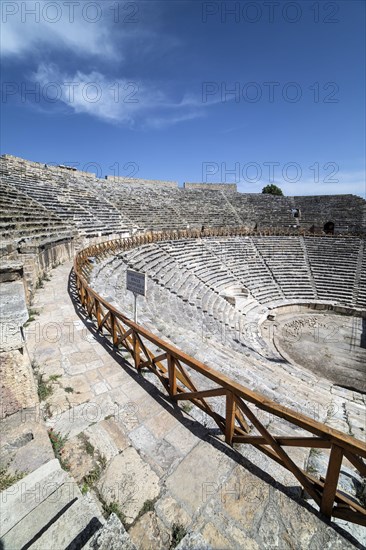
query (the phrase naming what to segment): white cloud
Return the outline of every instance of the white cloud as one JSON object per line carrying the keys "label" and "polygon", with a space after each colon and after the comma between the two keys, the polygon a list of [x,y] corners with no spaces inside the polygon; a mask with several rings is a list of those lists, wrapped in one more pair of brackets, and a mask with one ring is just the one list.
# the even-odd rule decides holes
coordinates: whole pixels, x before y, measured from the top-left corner
{"label": "white cloud", "polygon": [[[178,100],[161,90],[165,86],[164,82],[151,83],[144,79],[131,83],[126,77],[114,78],[110,76],[112,70],[121,72],[121,66],[131,65],[135,56],[143,56],[142,52],[154,49],[163,56],[168,47],[174,47],[179,43],[169,35],[159,36],[146,25],[147,16],[153,9],[149,3],[144,4],[144,14],[139,13],[141,3],[124,0],[102,0],[98,2],[70,1],[29,1],[2,2],[2,26],[1,45],[4,58],[12,60],[17,59],[34,70],[31,79],[40,85],[41,104],[34,104],[35,108],[57,111],[57,106],[64,104],[78,114],[87,114],[107,122],[142,127],[161,128],[203,116],[205,110],[220,100],[203,103],[201,97],[187,94]],[[57,64],[49,63],[48,59],[57,60]],[[21,82],[19,89],[27,82]]]}
{"label": "white cloud", "polygon": [[107,122],[118,123],[130,126],[140,125],[157,128],[202,116],[202,104],[191,97],[188,102],[185,97],[181,101],[175,102],[152,84],[128,81],[127,79],[119,79],[111,80],[101,73],[97,71],[86,73],[79,71],[72,75],[61,71],[55,64],[46,64],[42,63],[36,72],[32,74],[32,79],[39,84],[41,97],[44,103],[49,102],[53,108],[56,102],[62,102],[78,114],[87,114]]}
{"label": "white cloud", "polygon": [[58,0],[57,1],[47,2],[34,1],[2,2],[2,21],[1,48],[3,57],[26,57],[30,55],[43,54],[45,47],[62,50],[66,49],[79,55],[96,56],[114,59],[119,57],[119,52],[115,45],[113,31],[117,31],[118,25],[114,21],[109,2],[65,2]]}
{"label": "white cloud", "polygon": [[[166,115],[165,117],[158,117],[154,116],[152,117],[148,117],[145,122],[145,126],[152,127],[158,129],[174,124],[191,120],[205,116],[203,111],[194,110],[194,111],[179,115],[173,116]],[[176,108],[179,109],[182,104],[177,104]]]}

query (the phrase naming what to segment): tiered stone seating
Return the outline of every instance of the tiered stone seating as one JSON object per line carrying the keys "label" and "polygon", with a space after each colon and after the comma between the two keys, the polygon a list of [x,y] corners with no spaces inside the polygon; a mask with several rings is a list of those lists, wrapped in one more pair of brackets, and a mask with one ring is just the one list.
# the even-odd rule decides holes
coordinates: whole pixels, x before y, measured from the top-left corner
{"label": "tiered stone seating", "polygon": [[[201,184],[180,189],[175,182],[112,177],[98,179],[94,174],[78,171],[72,168],[48,166],[5,155],[0,160],[1,170],[4,180],[54,212],[77,229],[79,234],[89,236],[123,233],[137,229],[149,230],[182,229],[189,227],[219,227],[245,225],[252,229],[268,227],[310,229],[322,230],[326,222],[331,221],[335,224],[335,232],[366,232],[366,202],[359,197],[348,195],[309,197],[287,197],[264,194],[249,194],[239,193],[229,186]],[[293,209],[300,209],[300,217],[294,218]]]}
{"label": "tiered stone seating", "polygon": [[133,225],[126,219],[122,217],[119,211],[110,203],[96,193],[89,190],[90,183],[94,179],[92,175],[86,177],[83,173],[62,169],[50,168],[34,163],[15,164],[1,158],[1,175],[4,182],[20,191],[39,203],[50,211],[55,213],[77,231],[79,235],[94,236],[129,232]]}
{"label": "tiered stone seating", "polygon": [[223,191],[211,190],[206,189],[188,190],[181,189],[177,198],[178,209],[182,214],[190,227],[200,227],[203,225],[206,227],[219,227],[240,225],[239,218],[233,210],[230,200],[232,193],[228,196],[227,192]]}
{"label": "tiered stone seating", "polygon": [[345,304],[352,304],[355,279],[360,243],[360,239],[349,237],[342,238],[328,237],[305,237],[305,241],[312,272],[316,286],[318,297],[324,300],[329,300]]}
{"label": "tiered stone seating", "polygon": [[[170,241],[151,245],[146,245],[137,249],[124,253],[122,257],[130,267],[146,273],[156,282],[192,306],[218,321],[234,328],[238,322],[237,312],[229,302],[220,295],[220,289],[236,281],[230,274],[217,268],[218,264],[217,260],[205,251],[202,252],[195,250],[195,241]],[[205,262],[211,259],[210,268]]]}
{"label": "tiered stone seating", "polygon": [[247,223],[252,226],[263,227],[290,227],[297,226],[297,222],[292,213],[293,202],[291,197],[287,197],[275,196],[267,194],[246,194],[236,193],[228,196],[233,208],[237,214],[243,221],[244,225]]}
{"label": "tiered stone seating", "polygon": [[41,466],[11,487],[1,493],[2,507],[2,515],[0,529],[3,550],[18,548],[29,548],[41,550],[48,548],[92,548],[92,540],[103,528],[105,521],[96,500],[83,495],[74,479],[65,471],[61,467],[58,459],[54,459]]}
{"label": "tiered stone seating", "polygon": [[177,204],[175,204],[175,198],[178,192],[177,190],[163,187],[156,188],[152,186],[136,186],[132,187],[126,184],[116,183],[109,181],[100,183],[98,191],[121,212],[126,214],[131,222],[134,226],[148,230],[160,230],[178,228],[186,228],[187,224],[180,212]]}
{"label": "tiered stone seating", "polygon": [[2,182],[2,192],[0,196],[1,236],[2,245],[6,240],[18,244],[21,240],[25,243],[39,243],[45,241],[52,241],[64,239],[69,239],[72,235],[69,227],[60,217],[49,211],[41,205],[13,187]]}
{"label": "tiered stone seating", "polygon": [[314,300],[316,296],[312,283],[311,273],[306,261],[303,248],[301,246],[301,237],[282,237],[269,236],[265,237],[253,237],[253,242],[263,259],[265,263],[272,273],[274,279],[282,290],[283,294],[286,299],[297,299]]}
{"label": "tiered stone seating", "polygon": [[[356,286],[356,274],[362,240],[355,237],[287,237],[283,236],[263,237],[256,236],[212,239],[167,241],[143,246],[124,253],[123,258],[131,267],[146,273],[156,282],[191,304],[219,320],[224,315],[223,322],[233,326],[239,319],[233,317],[233,311],[246,314],[250,309],[261,304],[268,307],[286,303],[323,301],[362,307],[365,298],[364,285],[365,269],[361,270],[358,293]],[[230,300],[230,294],[235,297],[236,292],[243,297],[239,300]]]}
{"label": "tiered stone seating", "polygon": [[[29,235],[40,240],[54,234],[60,237],[74,231],[78,236],[95,237],[131,233],[136,229],[149,230],[184,229],[188,227],[220,227],[243,225],[260,230],[261,226],[283,227],[307,227],[329,221],[335,222],[335,230],[362,230],[366,201],[355,196],[282,197],[260,194],[244,194],[218,186],[212,189],[199,185],[181,190],[175,183],[121,178],[98,179],[94,174],[77,171],[66,167],[51,167],[4,155],[0,160],[2,179],[4,184],[2,237],[13,242]],[[164,284],[169,282],[170,265],[169,256],[182,268],[182,262],[186,262],[185,268],[207,287],[222,296],[228,288],[238,286],[238,296],[244,288],[243,298],[249,292],[248,300],[236,300],[237,306],[249,307],[250,301],[266,305],[283,300],[338,300],[343,304],[364,304],[363,279],[358,239],[307,237],[258,237],[224,239],[203,239],[197,248],[197,241],[177,241],[160,245],[160,255],[165,250],[164,264],[160,267],[161,257],[152,255],[148,265],[155,277],[163,277]],[[188,274],[187,279],[179,282],[178,290],[194,292]],[[300,209],[300,218],[293,218],[293,208]],[[172,289],[176,282],[172,274]],[[212,303],[207,299],[209,310]]]}
{"label": "tiered stone seating", "polygon": [[366,203],[363,198],[352,195],[321,195],[319,196],[302,196],[294,197],[295,206],[300,209],[301,213],[300,223],[302,228],[308,230],[314,226],[317,229],[323,230],[324,224],[330,221],[335,224],[335,233],[365,233],[366,229],[365,225],[366,215]]}
{"label": "tiered stone seating", "polygon": [[[159,334],[163,322],[169,317],[169,324],[175,332],[182,318],[191,320],[191,328],[199,338],[210,338],[214,337],[224,341],[234,349],[242,349],[243,343],[243,331],[244,319],[239,311],[217,292],[213,290],[187,269],[180,266],[169,254],[153,245],[149,245],[150,251],[147,246],[139,255],[133,250],[121,254],[117,257],[103,261],[94,269],[92,284],[96,291],[106,298],[118,308],[123,304],[124,311],[132,317],[132,310],[131,297],[125,287],[125,273],[127,266],[143,270],[148,276],[147,289],[147,297],[144,301],[144,308],[147,307],[155,319],[154,325],[149,328]],[[251,342],[251,348],[259,353],[263,354],[263,343],[256,331],[257,340]],[[139,322],[144,324],[144,316],[139,316]],[[157,262],[154,258],[155,252],[161,261]]]}
{"label": "tiered stone seating", "polygon": [[280,300],[285,298],[281,288],[274,279],[271,271],[266,264],[263,258],[259,253],[251,237],[244,238],[236,238],[216,240],[207,240],[206,245],[221,261],[231,272],[235,276],[236,280],[241,282],[250,292],[253,297],[260,303],[265,304],[274,300]]}
{"label": "tiered stone seating", "polygon": [[208,285],[213,287],[217,290],[224,288],[229,285],[235,284],[236,280],[223,264],[220,259],[211,253],[210,249],[206,248],[204,239],[199,242],[198,244],[196,240],[181,240],[160,244],[160,247],[167,251],[178,263],[183,265]]}
{"label": "tiered stone seating", "polygon": [[186,190],[179,188],[171,188],[158,185],[154,186],[143,184],[130,186],[124,183],[108,179],[107,182],[101,182],[100,187],[104,196],[110,201],[121,211],[125,211],[133,223],[139,227],[151,230],[178,229],[185,229],[189,227],[217,227],[238,225],[241,221],[233,213],[233,208],[230,202],[223,196],[223,192],[210,190]]}
{"label": "tiered stone seating", "polygon": [[363,244],[363,254],[361,266],[361,271],[359,280],[358,285],[358,289],[356,301],[356,305],[360,307],[366,308],[366,249],[364,241]]}

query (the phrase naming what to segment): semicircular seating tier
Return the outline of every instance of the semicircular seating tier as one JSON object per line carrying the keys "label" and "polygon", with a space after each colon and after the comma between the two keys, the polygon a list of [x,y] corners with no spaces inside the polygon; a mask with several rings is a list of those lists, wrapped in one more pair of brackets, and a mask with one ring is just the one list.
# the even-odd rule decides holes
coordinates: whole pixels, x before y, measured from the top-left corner
{"label": "semicircular seating tier", "polygon": [[120,254],[121,260],[132,268],[147,273],[148,277],[176,294],[189,303],[230,325],[235,325],[234,313],[247,315],[251,310],[264,311],[290,302],[336,304],[358,308],[366,307],[365,277],[366,263],[365,239],[354,237],[252,236],[242,237],[177,240],[148,244]]}
{"label": "semicircular seating tier", "polygon": [[[336,233],[366,233],[366,201],[354,195],[334,195],[285,197],[259,193],[240,193],[227,184],[179,187],[175,182],[116,177],[97,178],[93,173],[83,172],[67,166],[50,166],[3,154],[0,158],[0,172],[3,183],[25,194],[51,212],[58,216],[81,236],[92,237],[126,234],[134,230],[153,230],[197,228],[205,227],[246,226],[251,229],[271,227],[322,231],[330,222]],[[294,217],[295,210],[299,214]]]}

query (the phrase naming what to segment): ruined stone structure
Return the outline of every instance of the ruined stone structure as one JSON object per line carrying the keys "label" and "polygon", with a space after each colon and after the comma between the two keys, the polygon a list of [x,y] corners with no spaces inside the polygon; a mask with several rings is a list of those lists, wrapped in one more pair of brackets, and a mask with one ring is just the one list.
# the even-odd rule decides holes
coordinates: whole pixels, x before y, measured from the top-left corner
{"label": "ruined stone structure", "polygon": [[143,186],[141,187],[146,187],[151,186],[156,187],[159,189],[167,188],[170,189],[178,189],[178,183],[173,181],[151,180],[142,179],[117,176],[106,176],[105,179],[109,182],[130,186],[137,188]]}
{"label": "ruined stone structure", "polygon": [[[344,521],[325,527],[311,502],[304,507],[301,495],[293,490],[294,480],[253,448],[226,449],[209,417],[200,410],[169,405],[153,375],[131,375],[123,352],[93,327],[79,307],[77,291],[69,274],[74,253],[92,244],[147,234],[144,244],[89,257],[86,276],[92,289],[129,318],[133,318],[132,297],[124,286],[128,267],[147,274],[148,297],[139,299],[139,323],[151,333],[246,387],[361,441],[365,439],[366,201],[353,195],[288,197],[239,193],[235,185],[187,183],[181,189],[176,182],[107,176],[104,180],[66,166],[53,167],[7,155],[0,158],[1,196],[0,341],[3,448],[0,454],[0,466],[14,475],[23,470],[28,488],[54,483],[61,496],[53,502],[46,493],[41,502],[21,503],[21,480],[7,491],[8,502],[1,525],[4,548],[46,548],[56,541],[60,548],[159,548],[169,548],[182,530],[180,548],[346,548],[366,543],[363,529]],[[291,448],[291,456],[301,462],[305,471],[324,479],[327,473],[328,449]],[[360,503],[364,502],[366,485],[351,463],[345,460],[340,475],[340,488]],[[262,415],[261,422],[283,434],[300,435],[283,420]],[[63,456],[55,454],[70,471],[61,470],[46,431],[52,429],[63,441]],[[122,510],[128,534],[114,513],[106,523],[103,513]],[[133,499],[124,477],[127,471],[138,489]],[[239,483],[245,495],[222,498],[222,488],[231,496]],[[49,396],[39,392],[46,383],[54,388]],[[84,414],[86,405],[93,405],[99,414]],[[270,485],[267,473],[282,486]],[[211,405],[222,413],[216,396]],[[212,490],[218,476],[222,481]]]}
{"label": "ruined stone structure", "polygon": [[235,184],[217,183],[197,183],[185,182],[184,185],[184,189],[187,190],[207,190],[224,191],[228,191],[237,192],[237,185]]}
{"label": "ruined stone structure", "polygon": [[[54,223],[64,224],[64,230],[74,230],[77,234],[88,238],[124,234],[136,230],[157,230],[202,227],[246,226],[250,228],[295,228],[323,233],[325,224],[331,221],[334,225],[334,233],[366,233],[366,202],[359,197],[351,195],[304,197],[281,197],[269,195],[237,193],[235,185],[223,184],[185,184],[185,188],[178,188],[176,183],[112,177],[97,179],[94,174],[40,164],[5,155],[1,157],[0,172],[3,184],[10,186],[13,192],[19,192],[36,202],[55,217]],[[301,213],[295,218],[295,210]]]}

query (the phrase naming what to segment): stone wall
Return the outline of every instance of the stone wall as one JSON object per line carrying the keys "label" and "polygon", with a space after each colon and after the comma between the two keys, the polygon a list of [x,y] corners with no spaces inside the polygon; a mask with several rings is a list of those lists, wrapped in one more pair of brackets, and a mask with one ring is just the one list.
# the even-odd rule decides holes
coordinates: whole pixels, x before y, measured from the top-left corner
{"label": "stone wall", "polygon": [[37,286],[51,269],[63,263],[72,259],[74,255],[74,244],[72,239],[55,242],[50,242],[42,245],[36,244],[25,245],[8,255],[2,256],[3,267],[0,273],[0,282],[3,280],[10,281],[9,276],[15,276],[15,268],[18,274],[22,274],[16,279],[23,279],[26,293],[26,302],[29,304]]}
{"label": "stone wall", "polygon": [[25,351],[22,330],[24,323],[28,320],[27,299],[29,295],[25,283],[23,266],[17,262],[3,262],[0,271],[0,393],[0,419],[15,413],[24,408],[32,406],[37,403],[37,394],[28,355]]}
{"label": "stone wall", "polygon": [[185,182],[184,185],[184,189],[189,190],[194,190],[198,189],[203,190],[207,189],[211,190],[224,191],[230,191],[237,192],[237,185],[235,184],[221,183],[197,183]]}
{"label": "stone wall", "polygon": [[9,154],[5,154],[0,157],[5,161],[7,166],[16,170],[30,173],[36,175],[38,174],[40,178],[44,177],[46,174],[52,177],[58,176],[62,177],[68,174],[76,173],[78,175],[95,180],[97,179],[96,175],[92,172],[88,172],[79,170],[74,167],[65,165],[46,164],[46,163],[37,162],[26,160]]}
{"label": "stone wall", "polygon": [[67,261],[72,259],[74,252],[73,242],[70,239],[69,241],[50,243],[43,247],[25,247],[19,255],[19,259],[23,261],[25,282],[31,296],[33,295],[36,288],[51,269]]}
{"label": "stone wall", "polygon": [[21,328],[28,318],[28,314],[26,300],[26,290],[22,279],[14,281],[5,282],[0,285],[0,352],[20,349],[24,346],[21,332]]}
{"label": "stone wall", "polygon": [[144,179],[136,178],[130,178],[118,176],[106,176],[105,178],[108,182],[119,183],[124,185],[128,185],[134,187],[147,186],[151,186],[165,188],[178,189],[178,182],[173,181],[155,180]]}
{"label": "stone wall", "polygon": [[20,350],[13,350],[6,352],[0,352],[0,398],[1,402],[0,413],[0,420],[21,410],[34,407],[38,404],[37,392],[30,362],[27,354]]}

